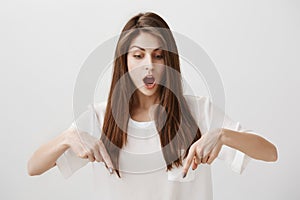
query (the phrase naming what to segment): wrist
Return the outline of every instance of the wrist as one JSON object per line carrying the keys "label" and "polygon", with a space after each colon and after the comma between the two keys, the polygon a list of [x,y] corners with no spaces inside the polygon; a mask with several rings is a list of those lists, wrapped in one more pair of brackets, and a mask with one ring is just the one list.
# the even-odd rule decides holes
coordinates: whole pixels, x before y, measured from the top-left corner
{"label": "wrist", "polygon": [[60,141],[59,143],[62,149],[63,148],[65,150],[69,148],[70,146],[70,137],[73,132],[73,130],[72,129],[68,129],[66,130],[59,135],[59,141]]}
{"label": "wrist", "polygon": [[228,129],[222,129],[220,136],[220,142],[224,145],[226,145],[228,142],[229,138]]}

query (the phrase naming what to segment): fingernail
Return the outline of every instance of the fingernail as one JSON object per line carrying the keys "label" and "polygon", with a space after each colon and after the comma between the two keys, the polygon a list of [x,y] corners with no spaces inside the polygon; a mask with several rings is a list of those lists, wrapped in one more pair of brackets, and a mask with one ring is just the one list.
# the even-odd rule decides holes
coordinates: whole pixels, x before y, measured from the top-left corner
{"label": "fingernail", "polygon": [[185,172],[181,173],[183,174],[182,178],[185,178],[187,173]]}
{"label": "fingernail", "polygon": [[110,166],[108,169],[111,175],[113,172],[113,170]]}

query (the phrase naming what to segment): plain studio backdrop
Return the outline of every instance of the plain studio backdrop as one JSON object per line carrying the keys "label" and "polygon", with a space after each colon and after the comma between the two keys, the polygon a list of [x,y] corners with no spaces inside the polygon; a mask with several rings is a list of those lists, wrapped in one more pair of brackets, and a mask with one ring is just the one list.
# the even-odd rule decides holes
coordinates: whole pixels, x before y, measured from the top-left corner
{"label": "plain studio backdrop", "polygon": [[73,120],[72,98],[77,75],[82,65],[92,51],[105,41],[118,34],[129,18],[140,12],[153,11],[162,16],[174,31],[183,34],[199,44],[214,62],[223,82],[226,96],[226,113],[246,127],[255,130],[277,146],[279,158],[277,162],[273,163],[258,161],[251,161],[242,175],[234,173],[223,163],[217,160],[212,164],[214,194],[215,200],[265,200],[300,199],[299,184],[300,152],[298,148],[300,140],[299,122],[300,110],[299,46],[300,24],[300,5],[298,1],[265,1],[187,1],[142,1],[138,0],[126,1],[49,1],[45,2],[39,1],[3,0],[0,4],[0,26],[1,104],[0,116],[2,121],[1,146],[1,186],[0,199],[62,200],[66,199],[81,200],[89,197],[94,186],[88,177],[92,172],[90,166],[84,167],[66,181],[56,167],[40,176],[30,177],[27,173],[27,160],[39,146],[48,141],[67,128]]}

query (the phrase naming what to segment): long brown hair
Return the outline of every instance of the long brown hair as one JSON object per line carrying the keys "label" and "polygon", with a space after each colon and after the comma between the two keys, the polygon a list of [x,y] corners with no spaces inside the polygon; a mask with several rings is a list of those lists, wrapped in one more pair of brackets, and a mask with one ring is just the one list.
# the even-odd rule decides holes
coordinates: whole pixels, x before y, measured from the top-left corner
{"label": "long brown hair", "polygon": [[[159,135],[164,158],[167,165],[167,171],[172,169],[174,164],[176,166],[183,165],[181,160],[187,156],[191,144],[201,137],[201,133],[194,118],[191,114],[183,93],[180,72],[180,65],[177,47],[173,36],[167,23],[157,14],[150,12],[140,13],[129,20],[124,27],[118,41],[115,52],[114,61],[113,75],[104,118],[101,138],[110,156],[118,176],[120,177],[119,170],[119,157],[120,149],[127,143],[127,134],[126,132],[131,110],[136,96],[136,92],[131,93],[135,88],[133,83],[129,76],[124,76],[128,73],[127,62],[127,51],[132,40],[142,31],[148,32],[159,38],[167,51],[163,51],[165,65],[177,71],[179,75],[165,71],[163,80],[163,84],[160,84],[158,89],[160,94],[160,104],[166,114],[164,116],[161,109],[156,109],[155,114],[155,124]],[[184,150],[184,156],[182,159],[181,150]],[[118,92],[114,92],[118,84]],[[174,89],[170,90],[171,84]],[[164,30],[162,32],[159,28]]]}

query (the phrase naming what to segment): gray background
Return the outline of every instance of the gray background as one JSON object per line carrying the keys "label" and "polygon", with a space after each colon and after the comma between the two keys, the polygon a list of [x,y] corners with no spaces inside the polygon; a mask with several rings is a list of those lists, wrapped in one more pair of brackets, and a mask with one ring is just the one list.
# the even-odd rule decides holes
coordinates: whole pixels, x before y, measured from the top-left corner
{"label": "gray background", "polygon": [[300,112],[299,46],[300,24],[300,1],[257,1],[190,1],[118,1],[50,1],[46,2],[36,1],[21,1],[12,0],[0,2],[0,61],[1,110],[0,115],[2,128],[1,141],[1,186],[0,199],[72,199],[76,200],[89,197],[94,186],[88,177],[92,172],[89,165],[79,171],[66,181],[56,167],[41,176],[31,177],[27,175],[27,161],[33,152],[41,145],[54,137],[69,126],[73,119],[72,102],[73,89],[77,75],[83,62],[94,49],[104,41],[119,33],[129,18],[141,11],[154,11],[161,15],[169,24],[172,29],[191,38],[204,48],[216,65],[224,83],[226,98],[226,113],[241,124],[258,132],[278,146],[279,158],[275,164],[255,160],[250,162],[242,176],[231,172],[220,160],[213,163],[213,182],[215,199],[219,200],[288,199],[293,200],[300,199],[299,184],[300,172],[299,151],[298,147],[299,139],[298,121]]}

